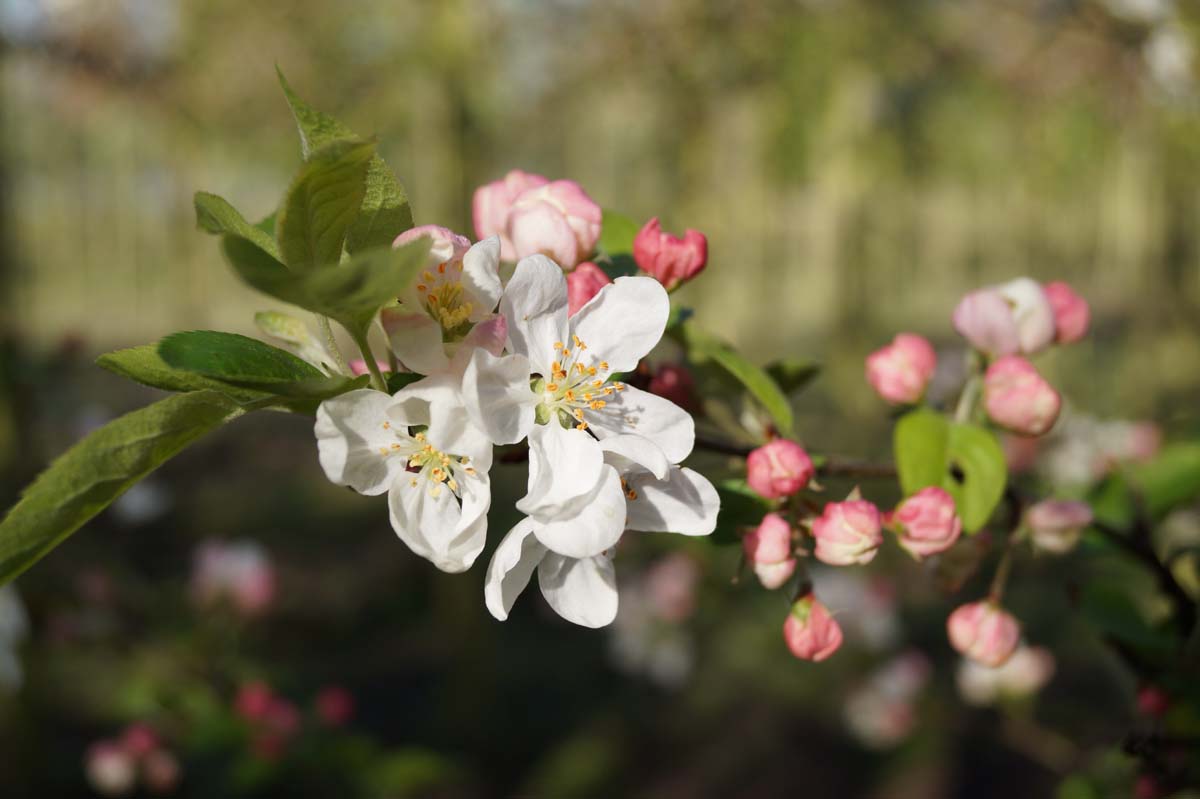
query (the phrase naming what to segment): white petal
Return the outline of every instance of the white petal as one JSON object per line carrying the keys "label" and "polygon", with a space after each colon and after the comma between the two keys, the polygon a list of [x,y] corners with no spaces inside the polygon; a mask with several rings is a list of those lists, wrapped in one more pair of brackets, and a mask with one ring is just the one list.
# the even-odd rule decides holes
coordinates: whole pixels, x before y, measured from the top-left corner
{"label": "white petal", "polygon": [[579,559],[548,553],[538,566],[539,585],[546,600],[561,617],[578,625],[593,628],[606,626],[614,620],[618,606],[618,595],[613,565],[609,556],[601,555]]}
{"label": "white petal", "polygon": [[463,401],[473,423],[496,445],[517,443],[527,435],[534,422],[534,409],[538,400],[530,387],[529,361],[522,355],[497,357],[483,349],[476,349],[472,354],[463,375],[461,391]]}
{"label": "white petal", "polygon": [[708,535],[715,529],[720,503],[719,496],[710,482],[701,475],[688,468],[673,467],[666,481],[637,481],[629,483],[638,499],[629,500],[627,506],[627,527],[631,530],[651,532],[669,532],[687,535]]}
{"label": "white petal", "polygon": [[457,379],[451,374],[443,373],[425,378],[398,391],[393,398],[394,402],[389,413],[391,419],[399,426],[427,425],[426,440],[437,449],[449,455],[466,456],[481,462],[485,470],[491,464],[491,443],[485,434],[474,425],[460,394]]}
{"label": "white petal", "polygon": [[616,471],[611,466],[604,466],[599,480],[591,495],[584,501],[576,515],[545,522],[535,533],[541,543],[554,552],[571,557],[587,557],[599,554],[615,545],[624,530],[626,518],[625,497]]}
{"label": "white petal", "polygon": [[405,471],[406,457],[392,453],[392,445],[408,437],[399,438],[395,426],[390,423],[388,412],[394,400],[382,392],[361,388],[321,402],[318,408],[314,430],[318,444],[319,460],[329,480],[338,485],[349,486],[361,494],[378,495],[386,491],[396,475]]}
{"label": "white petal", "polygon": [[432,490],[431,480],[413,474],[407,480],[403,476],[394,482],[388,496],[390,517],[393,528],[404,543],[416,554],[429,560],[444,571],[462,571],[459,562],[446,558],[449,542],[460,522],[461,513],[456,497],[444,484]]}
{"label": "white petal", "polygon": [[600,290],[571,320],[572,332],[587,345],[589,354],[598,361],[608,361],[611,371],[620,372],[633,370],[643,356],[649,353],[662,337],[670,311],[668,295],[662,285],[653,277],[621,277]]}
{"label": "white petal", "polygon": [[1053,342],[1056,332],[1056,324],[1053,309],[1040,284],[1031,278],[1021,276],[996,288],[1011,305],[1013,316],[1016,322],[1022,352],[1026,354],[1034,354],[1046,348]]}
{"label": "white petal", "polygon": [[688,413],[664,398],[626,385],[623,391],[615,392],[606,398],[607,404],[603,409],[585,411],[585,417],[593,431],[602,438],[623,434],[635,434],[647,438],[661,449],[671,463],[679,463],[690,454],[694,444],[694,421]]}
{"label": "white petal", "polygon": [[608,436],[599,442],[601,449],[605,452],[604,461],[617,469],[618,473],[624,475],[644,470],[650,472],[656,479],[661,480],[667,477],[671,465],[661,448],[643,436],[630,434]]}
{"label": "white petal", "polygon": [[499,275],[500,241],[498,236],[492,236],[473,245],[464,256],[463,263],[462,287],[473,307],[469,319],[474,322],[479,321],[492,313],[500,299],[503,291]]}
{"label": "white petal", "polygon": [[442,327],[424,312],[409,312],[395,308],[382,311],[381,322],[388,335],[389,345],[399,361],[408,369],[419,374],[430,375],[444,370],[449,366],[442,339]]}
{"label": "white petal", "polygon": [[595,439],[586,433],[574,428],[565,429],[553,418],[548,424],[534,425],[529,434],[529,477],[527,494],[515,504],[518,510],[541,521],[577,515],[583,503],[589,501],[599,482],[604,465],[602,452]]}
{"label": "white petal", "polygon": [[495,551],[489,564],[485,584],[485,604],[494,617],[502,621],[506,620],[517,597],[525,588],[538,564],[547,552],[532,533],[537,523],[527,517],[519,523],[504,537]]}
{"label": "white petal", "polygon": [[494,356],[500,356],[503,351],[507,337],[507,320],[501,315],[496,314],[485,317],[475,324],[462,343],[462,347],[468,350],[481,347]]}
{"label": "white petal", "polygon": [[567,319],[568,307],[566,280],[560,267],[545,256],[535,255],[521,259],[500,303],[501,312],[507,320],[509,347],[512,352],[527,356],[532,366],[532,371],[545,375],[549,374],[555,356],[554,343],[567,341],[568,327]]}

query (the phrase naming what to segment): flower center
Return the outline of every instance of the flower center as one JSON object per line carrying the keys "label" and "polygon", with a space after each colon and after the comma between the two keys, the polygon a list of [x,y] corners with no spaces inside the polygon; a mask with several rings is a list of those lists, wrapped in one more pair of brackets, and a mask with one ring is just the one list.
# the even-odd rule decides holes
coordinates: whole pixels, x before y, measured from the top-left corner
{"label": "flower center", "polygon": [[473,310],[473,304],[466,300],[462,284],[463,262],[460,260],[440,263],[434,271],[427,270],[422,273],[422,281],[416,287],[422,304],[431,317],[438,321],[444,330],[448,332],[456,330],[467,322]]}
{"label": "flower center", "polygon": [[[407,447],[399,432],[397,432],[397,441],[387,446],[378,447],[380,456],[385,458],[394,455],[404,455],[407,459],[407,469],[412,475],[410,479],[412,487],[417,487],[420,478],[428,480],[430,497],[438,498],[444,485],[456,495],[460,494],[458,481],[455,472],[456,468],[468,477],[475,477],[477,472],[469,463],[469,457],[450,455],[438,450],[428,443],[424,432],[418,432],[409,439]],[[383,421],[382,428],[396,432],[390,421]]]}
{"label": "flower center", "polygon": [[598,361],[585,354],[588,346],[577,336],[573,336],[574,349],[569,349],[561,341],[554,344],[555,355],[551,374],[546,376],[542,394],[542,410],[538,417],[548,419],[556,415],[566,424],[574,424],[577,429],[586,430],[585,410],[599,411],[607,405],[606,398],[625,389],[625,385],[619,381],[607,382],[609,365],[606,361]]}

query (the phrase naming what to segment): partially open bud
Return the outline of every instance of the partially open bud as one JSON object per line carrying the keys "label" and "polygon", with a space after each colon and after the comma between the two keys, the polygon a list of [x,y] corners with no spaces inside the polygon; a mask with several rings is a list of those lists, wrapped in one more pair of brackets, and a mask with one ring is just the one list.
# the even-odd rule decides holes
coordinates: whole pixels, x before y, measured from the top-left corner
{"label": "partially open bud", "polygon": [[918,559],[943,552],[951,547],[960,538],[962,523],[956,512],[955,502],[949,493],[937,486],[931,486],[920,490],[900,503],[887,519],[887,523],[898,533],[900,546]]}
{"label": "partially open bud", "polygon": [[767,499],[775,499],[794,494],[806,486],[815,474],[814,465],[806,452],[798,443],[785,439],[776,439],[750,452],[747,461],[747,482],[752,490]]}
{"label": "partially open bud", "polygon": [[1083,530],[1093,521],[1093,514],[1089,504],[1077,501],[1055,500],[1045,500],[1034,505],[1026,512],[1025,521],[1029,528],[1035,545],[1038,549],[1057,554],[1065,553],[1076,547]]}
{"label": "partially open bud", "polygon": [[843,638],[842,630],[824,605],[817,601],[811,593],[794,603],[784,624],[783,631],[788,648],[795,657],[806,660],[821,661],[832,655],[841,645]]}
{"label": "partially open bud", "polygon": [[694,380],[690,371],[684,365],[667,363],[657,367],[651,377],[648,387],[650,392],[669,400],[678,406],[694,414],[697,410],[699,405],[696,394]]}
{"label": "partially open bud", "polygon": [[430,238],[432,243],[428,261],[431,267],[444,263],[449,263],[461,260],[471,245],[469,238],[438,225],[423,225],[408,230],[398,235],[392,247],[398,247],[421,238]]}
{"label": "partially open bud", "polygon": [[1088,303],[1065,282],[1057,281],[1044,285],[1043,290],[1053,310],[1055,321],[1056,341],[1062,344],[1073,343],[1083,338],[1087,333],[1090,322],[1090,311]]}
{"label": "partially open bud", "polygon": [[1026,276],[998,286],[981,289],[966,295],[955,309],[953,317],[954,326],[975,348],[994,357],[1019,353],[1033,354],[1047,347],[1054,339],[1056,330],[1054,311],[1047,296],[1038,283]]}
{"label": "partially open bud", "polygon": [[1031,278],[1020,277],[995,288],[1009,303],[1017,329],[1017,334],[1021,352],[1027,355],[1036,353],[1048,347],[1055,339],[1056,327],[1054,310],[1041,285]]}
{"label": "partially open bud", "polygon": [[822,516],[813,520],[812,533],[816,541],[814,554],[820,561],[833,565],[866,564],[873,559],[882,541],[880,512],[873,503],[859,499],[849,499],[845,501],[826,503]]}
{"label": "partially open bud", "polygon": [[797,563],[792,551],[791,526],[783,517],[775,513],[768,513],[758,527],[743,537],[743,547],[746,559],[753,569],[763,587],[772,590],[784,585],[794,573]]}
{"label": "partially open bud", "polygon": [[592,254],[600,234],[602,219],[602,210],[575,181],[559,180],[523,192],[513,204],[507,218],[507,232],[516,258],[542,253],[551,258],[565,270],[570,270]]}
{"label": "partially open bud", "polygon": [[582,262],[571,272],[567,275],[568,315],[572,316],[591,300],[605,286],[613,282],[600,267],[589,261]]}
{"label": "partially open bud", "polygon": [[475,232],[479,241],[498,234],[501,242],[501,259],[512,261],[517,258],[512,242],[508,238],[508,215],[513,204],[520,195],[527,190],[546,185],[549,181],[543,176],[512,169],[503,179],[480,186],[474,193],[472,207]]}
{"label": "partially open bud", "polygon": [[1012,655],[1019,643],[1020,627],[1016,619],[989,599],[959,606],[948,618],[947,629],[950,642],[959,653],[985,666],[998,667]]}
{"label": "partially open bud", "polygon": [[895,336],[892,343],[872,353],[866,360],[866,376],[872,386],[883,399],[894,404],[909,404],[918,402],[924,394],[926,387],[936,368],[936,352],[925,338],[914,334],[902,333]]}
{"label": "partially open bud", "polygon": [[704,234],[692,229],[687,229],[683,238],[662,231],[659,219],[655,217],[648,221],[636,236],[633,245],[634,258],[640,268],[660,282],[669,291],[699,274],[707,264],[707,240]]}
{"label": "partially open bud", "polygon": [[987,370],[984,380],[983,402],[988,415],[996,424],[1018,434],[1033,436],[1045,434],[1057,420],[1061,407],[1061,399],[1058,393],[1037,371],[1028,361],[1019,356],[1007,356],[994,361]]}

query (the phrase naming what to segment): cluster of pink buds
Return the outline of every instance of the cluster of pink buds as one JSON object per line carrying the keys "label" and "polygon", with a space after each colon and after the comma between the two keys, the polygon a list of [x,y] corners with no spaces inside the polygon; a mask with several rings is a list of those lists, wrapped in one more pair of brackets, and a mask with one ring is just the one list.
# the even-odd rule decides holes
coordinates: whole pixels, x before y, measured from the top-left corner
{"label": "cluster of pink buds", "polygon": [[982,665],[994,668],[1003,665],[1015,652],[1020,641],[1020,626],[1018,621],[995,602],[989,599],[966,604],[959,607],[949,617],[947,623],[948,636],[951,644],[960,654]]}
{"label": "cluster of pink buds", "polygon": [[251,747],[256,756],[265,760],[274,760],[282,756],[291,740],[299,732],[301,725],[301,715],[296,705],[286,698],[278,696],[267,683],[256,681],[241,685],[233,703],[235,713],[251,726]]}
{"label": "cluster of pink buds", "polygon": [[140,722],[129,725],[118,738],[101,740],[91,745],[86,752],[84,766],[88,782],[97,793],[106,796],[121,796],[131,793],[139,781],[151,794],[162,795],[173,792],[180,782],[181,770],[178,760],[163,744],[160,737],[150,725]]}

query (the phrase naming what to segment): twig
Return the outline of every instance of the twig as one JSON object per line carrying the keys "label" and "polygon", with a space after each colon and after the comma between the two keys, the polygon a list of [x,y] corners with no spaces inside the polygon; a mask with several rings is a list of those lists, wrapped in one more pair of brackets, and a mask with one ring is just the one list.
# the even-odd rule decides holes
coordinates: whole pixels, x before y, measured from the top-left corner
{"label": "twig", "polygon": [[1139,514],[1132,532],[1127,534],[1114,528],[1102,521],[1094,521],[1092,526],[1113,544],[1141,562],[1155,575],[1161,589],[1172,601],[1176,616],[1182,628],[1182,636],[1185,641],[1195,627],[1197,619],[1197,611],[1196,602],[1179,583],[1172,572],[1158,557],[1153,548],[1149,534],[1149,528],[1145,519]]}

